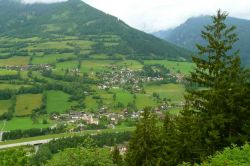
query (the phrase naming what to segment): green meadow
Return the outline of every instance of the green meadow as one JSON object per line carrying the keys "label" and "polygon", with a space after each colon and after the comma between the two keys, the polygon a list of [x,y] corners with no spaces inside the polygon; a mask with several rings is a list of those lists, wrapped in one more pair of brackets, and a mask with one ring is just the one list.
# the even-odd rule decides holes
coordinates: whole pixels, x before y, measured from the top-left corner
{"label": "green meadow", "polygon": [[2,129],[5,131],[14,130],[18,129],[22,129],[25,130],[23,129],[39,128],[45,128],[50,126],[53,125],[49,123],[47,124],[42,124],[41,122],[39,123],[33,123],[32,119],[29,117],[15,117],[10,120],[11,121],[6,121],[6,123],[4,127],[4,122],[2,121],[0,121],[0,129],[4,128]]}
{"label": "green meadow", "polygon": [[9,75],[16,75],[18,72],[16,70],[12,70],[0,69],[0,76]]}
{"label": "green meadow", "polygon": [[63,113],[71,108],[75,103],[73,102],[69,102],[69,95],[61,91],[57,91],[51,90],[53,91],[47,91],[46,94],[47,98],[46,109],[47,113],[57,112],[62,113]]}
{"label": "green meadow", "polygon": [[145,86],[145,88],[146,94],[151,95],[154,93],[154,92],[159,94],[161,98],[166,98],[171,100],[171,102],[175,103],[179,103],[184,100],[185,89],[184,85],[180,84],[163,84],[161,85],[149,85]]}
{"label": "green meadow", "polygon": [[52,54],[46,55],[39,57],[34,57],[32,60],[32,64],[52,64],[58,62],[59,59],[75,58],[76,56],[74,54],[66,53],[64,54]]}
{"label": "green meadow", "polygon": [[10,109],[11,104],[11,100],[0,100],[0,115],[1,115],[6,112],[8,112],[9,107]]}
{"label": "green meadow", "polygon": [[39,108],[41,106],[42,102],[42,94],[22,94],[24,95],[19,95],[16,97],[16,101],[15,114],[17,116],[23,116],[30,115],[34,109]]}
{"label": "green meadow", "polygon": [[175,73],[179,73],[179,72],[186,75],[190,73],[190,71],[192,71],[194,67],[195,67],[193,63],[187,62],[181,62],[165,60],[146,60],[145,59],[144,64],[159,64],[163,65],[170,70],[170,71]]}
{"label": "green meadow", "polygon": [[29,62],[30,57],[28,56],[16,56],[6,59],[0,59],[0,66],[24,66],[28,64]]}
{"label": "green meadow", "polygon": [[0,83],[0,90],[8,89],[12,89],[16,90],[22,87],[28,87],[31,85],[20,85],[14,84]]}

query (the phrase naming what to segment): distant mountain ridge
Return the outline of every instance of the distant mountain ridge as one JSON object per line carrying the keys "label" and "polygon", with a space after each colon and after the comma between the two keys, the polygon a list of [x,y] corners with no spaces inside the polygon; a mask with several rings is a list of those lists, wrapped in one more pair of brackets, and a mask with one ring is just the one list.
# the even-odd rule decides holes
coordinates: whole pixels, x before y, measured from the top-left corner
{"label": "distant mountain ridge", "polygon": [[[212,20],[210,16],[201,16],[199,17],[194,17],[189,19],[184,23],[177,27],[173,29],[156,32],[153,34],[156,36],[172,43],[190,50],[195,51],[196,49],[195,44],[198,43],[203,43],[204,45],[204,40],[200,37],[201,31],[204,30],[204,26],[210,24]],[[247,65],[250,66],[250,45],[249,47],[250,39],[250,20],[238,19],[239,18],[228,17],[226,21],[226,24],[230,25],[234,25],[237,27],[236,32],[238,34],[239,40],[235,45],[235,49],[240,49],[240,54],[243,64],[243,65]]]}
{"label": "distant mountain ridge", "polygon": [[[47,4],[43,4],[39,3],[35,4],[23,4],[18,0],[0,0],[0,36],[24,38],[28,38],[36,36],[43,38],[52,38],[60,36],[76,36],[80,38],[85,38],[87,36],[92,40],[89,36],[94,35],[117,35],[120,39],[119,44],[112,46],[104,51],[109,52],[121,53],[137,58],[147,58],[151,59],[158,58],[162,58],[180,60],[185,60],[190,59],[190,52],[173,44],[164,41],[153,36],[132,28],[117,18],[96,9],[79,0],[70,0],[66,2]],[[97,43],[98,47],[103,47],[103,42],[101,41]],[[112,49],[112,51],[108,50]]]}

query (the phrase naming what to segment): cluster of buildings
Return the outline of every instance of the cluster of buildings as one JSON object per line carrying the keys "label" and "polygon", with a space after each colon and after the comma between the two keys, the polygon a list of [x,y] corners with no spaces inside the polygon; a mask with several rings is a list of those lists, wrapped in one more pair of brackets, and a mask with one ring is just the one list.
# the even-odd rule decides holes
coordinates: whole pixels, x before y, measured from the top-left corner
{"label": "cluster of buildings", "polygon": [[53,114],[51,117],[52,120],[60,120],[74,123],[75,122],[81,120],[85,121],[87,125],[88,124],[93,124],[98,125],[99,123],[99,121],[96,117],[95,119],[93,114],[88,114],[84,112],[72,112],[74,111],[71,112],[66,114],[65,112],[65,114],[61,114],[57,115],[58,114]]}
{"label": "cluster of buildings", "polygon": [[135,93],[139,93],[143,92],[143,88],[142,83],[154,81],[161,81],[165,79],[161,77],[145,77],[140,75],[140,72],[131,70],[132,69],[126,68],[120,68],[116,66],[112,66],[111,69],[113,71],[109,72],[102,72],[97,75],[100,79],[102,83],[98,86],[98,88],[103,90],[107,89],[123,88],[128,87],[128,85],[131,85],[130,90]]}

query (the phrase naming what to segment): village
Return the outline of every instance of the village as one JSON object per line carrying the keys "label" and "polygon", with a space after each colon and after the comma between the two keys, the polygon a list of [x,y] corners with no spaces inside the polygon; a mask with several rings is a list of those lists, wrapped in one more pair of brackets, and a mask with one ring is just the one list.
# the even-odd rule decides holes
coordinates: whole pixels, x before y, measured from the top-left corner
{"label": "village", "polygon": [[[100,129],[109,128],[113,129],[120,125],[124,122],[129,122],[130,124],[127,123],[126,125],[131,126],[135,125],[137,121],[141,118],[144,111],[140,110],[136,112],[135,111],[131,112],[126,108],[122,110],[122,111],[118,113],[102,111],[107,109],[101,108],[100,108],[99,112],[95,113],[90,113],[82,111],[80,112],[75,111],[71,110],[67,111],[69,113],[53,114],[50,117],[50,119],[58,123],[63,123],[66,127],[66,125],[71,126],[70,132],[75,131],[79,131],[91,129]],[[158,107],[153,108],[152,111],[156,113],[156,114],[159,118],[164,119],[165,115],[165,114],[168,110],[172,108],[172,106],[165,103]]]}
{"label": "village", "polygon": [[157,76],[146,76],[142,74],[142,70],[136,71],[126,67],[122,67],[114,65],[110,66],[111,71],[105,71],[97,73],[97,77],[99,78],[101,82],[98,86],[98,88],[103,90],[114,89],[122,88],[129,91],[133,93],[144,93],[143,84],[144,83],[154,82],[168,80],[172,80],[173,82],[177,82],[179,83],[183,81],[184,77],[180,74],[170,74],[172,73],[166,74],[168,75],[164,77],[159,75]]}

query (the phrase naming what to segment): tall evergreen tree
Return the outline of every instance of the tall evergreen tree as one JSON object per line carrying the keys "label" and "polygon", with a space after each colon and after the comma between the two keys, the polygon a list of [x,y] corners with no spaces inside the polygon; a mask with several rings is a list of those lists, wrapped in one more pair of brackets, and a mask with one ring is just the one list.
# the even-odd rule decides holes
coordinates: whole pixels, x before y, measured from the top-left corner
{"label": "tall evergreen tree", "polygon": [[240,64],[239,51],[233,51],[233,45],[238,39],[234,31],[237,27],[227,27],[225,23],[228,14],[219,10],[216,16],[212,17],[213,21],[212,25],[205,26],[205,31],[202,31],[202,37],[207,41],[207,45],[197,45],[199,52],[198,56],[193,56],[193,61],[196,66],[194,72],[191,72],[191,76],[188,80],[190,84],[190,88],[188,90],[188,95],[186,95],[186,105],[183,113],[183,117],[193,115],[197,115],[200,119],[196,125],[199,126],[199,132],[201,144],[204,147],[199,148],[208,154],[211,154],[220,149],[232,143],[240,143],[244,142],[246,137],[240,136],[243,134],[242,127],[247,120],[248,122],[249,109],[249,105],[243,101],[250,96],[243,91],[247,86],[247,77],[244,70],[241,68]]}
{"label": "tall evergreen tree", "polygon": [[160,143],[159,132],[160,131],[158,126],[157,125],[157,120],[154,114],[152,113],[151,112],[151,108],[148,107],[144,109],[144,113],[142,114],[143,118],[139,121],[137,125],[136,130],[130,141],[128,149],[125,160],[126,164],[130,166],[146,166],[157,165],[157,164],[159,160],[159,151],[161,147]]}
{"label": "tall evergreen tree", "polygon": [[119,149],[117,145],[115,145],[111,155],[112,155],[113,163],[117,165],[117,166],[121,166],[123,164],[122,155],[121,157]]}

